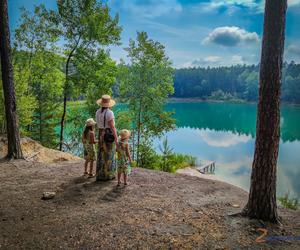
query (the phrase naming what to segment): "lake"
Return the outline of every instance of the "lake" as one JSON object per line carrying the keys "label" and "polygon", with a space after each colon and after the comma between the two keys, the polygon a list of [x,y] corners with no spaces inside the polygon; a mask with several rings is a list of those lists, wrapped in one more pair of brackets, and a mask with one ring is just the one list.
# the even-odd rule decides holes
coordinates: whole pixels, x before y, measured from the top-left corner
{"label": "lake", "polygon": [[[174,116],[176,118],[178,129],[174,131],[167,133],[168,141],[174,152],[189,154],[197,157],[201,161],[216,161],[216,166],[215,177],[220,180],[225,181],[238,186],[248,191],[250,184],[250,178],[252,162],[254,152],[255,136],[256,114],[256,104],[209,103],[207,102],[177,102],[167,104],[166,109],[170,111],[172,110],[176,112]],[[288,106],[283,106],[281,110],[281,135],[279,156],[278,163],[278,195],[281,196],[288,192],[295,197],[300,197],[300,107]],[[156,145],[160,142],[156,141]]]}
{"label": "lake", "polygon": [[[256,123],[256,104],[248,104],[244,103],[240,104],[226,103],[202,102],[175,102],[166,104],[167,111],[175,111],[174,117],[177,121],[177,129],[166,134],[168,141],[174,152],[178,153],[189,154],[197,157],[200,162],[215,161],[216,165],[215,177],[220,180],[236,185],[248,191],[249,191],[251,168],[254,150]],[[278,165],[278,195],[281,196],[288,192],[294,197],[300,197],[300,111],[300,107],[290,106],[285,105],[281,109],[281,135]],[[67,131],[74,130],[79,132],[76,138],[80,138],[80,131],[78,129],[78,124],[72,124],[68,123]],[[82,120],[87,118],[85,112],[79,110],[80,116],[85,117],[80,119],[80,128]],[[125,104],[119,104],[114,109],[115,111],[126,108]],[[154,140],[156,148],[161,142],[161,140]],[[81,154],[81,148],[74,153]]]}

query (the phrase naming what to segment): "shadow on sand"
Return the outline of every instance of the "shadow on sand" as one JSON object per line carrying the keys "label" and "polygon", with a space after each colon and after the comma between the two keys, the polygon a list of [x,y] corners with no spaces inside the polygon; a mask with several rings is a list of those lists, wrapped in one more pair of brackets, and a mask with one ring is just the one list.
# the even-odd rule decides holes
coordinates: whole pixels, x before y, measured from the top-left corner
{"label": "shadow on sand", "polygon": [[113,202],[120,198],[123,195],[126,188],[122,187],[117,187],[115,181],[104,181],[96,182],[94,178],[89,178],[82,176],[70,180],[70,182],[61,184],[59,188],[59,191],[53,202],[60,204],[72,203],[73,205],[78,204],[78,205],[87,202],[96,198],[96,201],[101,203],[104,202]]}

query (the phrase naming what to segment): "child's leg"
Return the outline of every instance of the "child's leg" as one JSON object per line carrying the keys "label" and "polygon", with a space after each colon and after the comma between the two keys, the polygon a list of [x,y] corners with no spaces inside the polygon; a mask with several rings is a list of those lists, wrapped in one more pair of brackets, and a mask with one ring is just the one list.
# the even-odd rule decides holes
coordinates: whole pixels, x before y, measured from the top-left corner
{"label": "child's leg", "polygon": [[124,184],[127,185],[127,175],[124,171],[123,176],[124,180]]}
{"label": "child's leg", "polygon": [[117,174],[118,186],[121,182],[121,172],[119,171],[118,170]]}
{"label": "child's leg", "polygon": [[89,161],[87,160],[86,159],[84,166],[84,174],[87,174],[87,169]]}
{"label": "child's leg", "polygon": [[90,168],[89,175],[92,175],[93,173],[93,169],[94,161],[90,161]]}

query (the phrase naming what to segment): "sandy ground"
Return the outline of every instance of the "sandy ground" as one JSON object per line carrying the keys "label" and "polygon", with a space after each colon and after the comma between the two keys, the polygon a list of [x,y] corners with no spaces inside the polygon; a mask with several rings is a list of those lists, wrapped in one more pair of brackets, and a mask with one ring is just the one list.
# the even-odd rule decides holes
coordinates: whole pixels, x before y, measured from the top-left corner
{"label": "sandy ground", "polygon": [[214,174],[203,174],[196,170],[195,168],[187,167],[188,168],[178,169],[176,172],[176,173],[181,174],[190,175],[188,176],[193,176],[206,179],[214,180],[218,180]]}
{"label": "sandy ground", "polygon": [[[218,181],[180,174],[173,174],[141,169],[133,169],[128,186],[116,187],[116,181],[96,183],[94,179],[81,176],[83,171],[82,161],[70,162],[61,162],[50,164],[22,161],[15,161],[0,164],[0,249],[296,249],[300,249],[299,241],[270,241],[263,243],[256,243],[255,239],[262,234],[258,228],[266,228],[269,236],[281,235],[290,236],[300,236],[300,211],[279,210],[283,222],[283,226],[274,226],[257,221],[231,215],[242,210],[247,198],[247,193],[237,187]],[[50,200],[41,200],[44,191],[56,191],[56,196]]]}
{"label": "sandy ground", "polygon": [[[29,161],[48,163],[67,161],[73,161],[80,160],[80,158],[68,153],[62,152],[44,147],[36,141],[32,140],[31,138],[25,137],[21,139],[21,145],[23,154],[25,158]],[[5,136],[1,135],[0,136],[0,159],[6,156],[7,150],[7,140]]]}

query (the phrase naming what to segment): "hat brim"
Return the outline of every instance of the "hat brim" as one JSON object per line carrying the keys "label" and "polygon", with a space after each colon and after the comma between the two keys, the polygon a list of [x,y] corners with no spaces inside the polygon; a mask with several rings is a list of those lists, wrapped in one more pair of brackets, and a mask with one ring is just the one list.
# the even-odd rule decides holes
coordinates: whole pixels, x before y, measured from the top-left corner
{"label": "hat brim", "polygon": [[111,101],[107,103],[103,103],[102,100],[103,99],[98,99],[96,103],[100,106],[105,107],[109,107],[107,108],[112,107],[117,103],[112,99],[110,100]]}
{"label": "hat brim", "polygon": [[90,123],[86,123],[86,126],[93,126],[97,124],[96,122],[92,122]]}
{"label": "hat brim", "polygon": [[121,132],[120,136],[122,139],[126,139],[130,138],[131,134],[130,132],[128,133],[124,133],[122,134]]}

